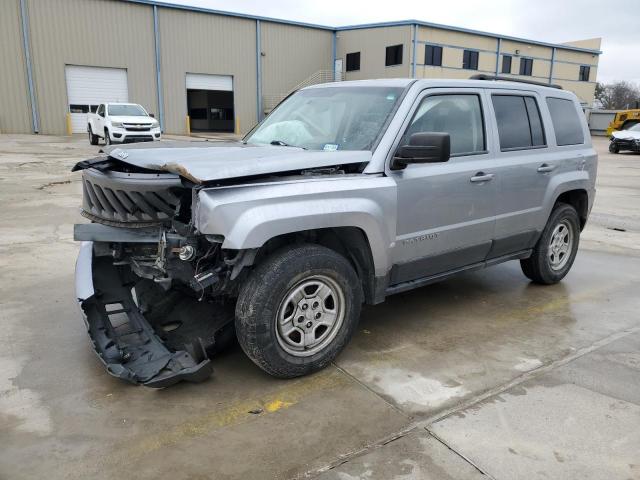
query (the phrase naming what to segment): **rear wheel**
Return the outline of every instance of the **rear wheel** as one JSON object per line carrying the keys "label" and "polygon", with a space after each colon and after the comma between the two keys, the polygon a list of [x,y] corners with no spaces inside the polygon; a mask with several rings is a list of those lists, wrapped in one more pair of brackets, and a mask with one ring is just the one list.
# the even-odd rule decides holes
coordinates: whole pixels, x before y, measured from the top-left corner
{"label": "rear wheel", "polygon": [[92,129],[90,124],[88,127],[88,131],[89,141],[91,145],[98,145],[99,139],[99,137],[92,132]]}
{"label": "rear wheel", "polygon": [[289,378],[304,375],[323,368],[329,364],[349,341],[358,323],[362,301],[362,291],[358,277],[350,263],[343,257],[334,251],[318,245],[301,245],[276,252],[254,270],[241,289],[236,308],[236,331],[239,342],[246,354],[261,368],[271,375],[283,378]]}
{"label": "rear wheel", "polygon": [[522,272],[535,283],[544,284],[553,284],[559,282],[569,272],[577,253],[579,243],[580,225],[578,215],[574,207],[560,202],[553,210],[542,234],[529,258],[521,260]]}

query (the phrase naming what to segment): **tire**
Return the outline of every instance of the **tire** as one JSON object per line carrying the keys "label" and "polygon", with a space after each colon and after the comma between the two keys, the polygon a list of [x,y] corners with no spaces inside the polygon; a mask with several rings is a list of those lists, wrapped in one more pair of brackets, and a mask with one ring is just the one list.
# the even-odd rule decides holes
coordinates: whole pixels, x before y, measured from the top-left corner
{"label": "tire", "polygon": [[[363,295],[360,281],[352,266],[345,258],[334,251],[318,245],[304,244],[279,250],[262,262],[250,275],[241,288],[236,306],[236,334],[241,347],[253,362],[270,375],[281,378],[291,378],[308,374],[326,367],[348,343],[358,323],[363,299]],[[280,323],[279,318],[291,319],[285,323]]]}
{"label": "tire", "polygon": [[109,133],[107,128],[105,128],[105,132],[104,130],[105,135],[104,139],[105,145],[106,146],[113,144],[110,138]]}
{"label": "tire", "polygon": [[576,256],[579,244],[580,226],[578,214],[573,206],[559,202],[554,208],[544,229],[530,257],[520,261],[523,273],[535,283],[549,285],[557,283],[564,278],[571,268]]}
{"label": "tire", "polygon": [[619,152],[619,148],[614,142],[610,142],[609,147],[609,152],[611,153],[618,154]]}
{"label": "tire", "polygon": [[99,138],[97,135],[93,134],[92,129],[90,124],[88,127],[88,131],[89,141],[91,145],[98,145],[99,139]]}

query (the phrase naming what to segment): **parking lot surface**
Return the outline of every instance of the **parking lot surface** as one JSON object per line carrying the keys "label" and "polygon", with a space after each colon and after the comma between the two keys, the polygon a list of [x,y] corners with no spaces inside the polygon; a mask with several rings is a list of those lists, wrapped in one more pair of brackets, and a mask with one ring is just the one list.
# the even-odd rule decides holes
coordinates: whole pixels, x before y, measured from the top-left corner
{"label": "parking lot surface", "polygon": [[69,172],[74,163],[97,154],[84,137],[1,135],[0,140],[0,426],[0,479],[64,478],[69,479],[103,478],[250,479],[317,477],[324,479],[516,479],[549,478],[640,479],[640,154],[609,155],[605,138],[593,139],[600,155],[597,199],[573,269],[562,283],[548,287],[533,286],[522,274],[516,261],[391,297],[384,304],[365,308],[355,338],[332,366],[312,376],[288,381],[271,378],[251,363],[237,345],[214,359],[214,375],[203,384],[183,384],[161,391],[132,386],[109,376],[91,349],[74,297],[73,271],[78,245],[72,241],[72,223],[80,222],[81,176]]}

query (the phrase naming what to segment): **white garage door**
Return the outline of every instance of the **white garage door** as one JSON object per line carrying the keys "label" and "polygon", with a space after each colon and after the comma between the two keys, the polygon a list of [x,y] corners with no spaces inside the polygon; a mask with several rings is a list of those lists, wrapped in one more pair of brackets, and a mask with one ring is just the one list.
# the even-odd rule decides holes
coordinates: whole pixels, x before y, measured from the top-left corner
{"label": "white garage door", "polygon": [[69,107],[71,113],[72,129],[74,133],[86,132],[87,124],[87,112],[94,111],[100,103],[115,102],[128,102],[127,70],[125,69],[78,66],[67,65],[65,69]]}
{"label": "white garage door", "polygon": [[186,88],[189,90],[208,90],[229,91],[233,91],[233,87],[232,76],[224,75],[196,74],[188,73],[186,75]]}

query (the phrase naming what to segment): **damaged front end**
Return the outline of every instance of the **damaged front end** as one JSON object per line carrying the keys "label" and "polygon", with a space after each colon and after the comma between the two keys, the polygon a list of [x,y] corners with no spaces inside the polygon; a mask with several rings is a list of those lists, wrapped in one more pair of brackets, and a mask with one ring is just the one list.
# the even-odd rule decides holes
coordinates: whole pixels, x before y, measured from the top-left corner
{"label": "damaged front end", "polygon": [[234,338],[234,314],[233,297],[236,293],[239,268],[251,252],[224,251],[221,247],[222,238],[200,235],[191,223],[191,205],[198,187],[171,173],[159,173],[129,166],[106,157],[78,164],[74,170],[82,170],[83,200],[82,214],[93,223],[75,225],[74,239],[83,242],[76,266],[76,294],[95,350],[110,374],[133,383],[159,388],[168,386],[183,380],[195,382],[205,380],[212,372],[210,356]]}

